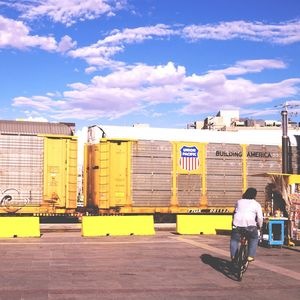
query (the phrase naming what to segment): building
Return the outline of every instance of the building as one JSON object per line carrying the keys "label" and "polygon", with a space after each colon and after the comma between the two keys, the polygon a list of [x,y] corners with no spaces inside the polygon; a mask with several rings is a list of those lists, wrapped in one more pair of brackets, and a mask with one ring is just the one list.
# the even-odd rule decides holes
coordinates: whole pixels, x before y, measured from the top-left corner
{"label": "building", "polygon": [[[256,129],[266,129],[264,130],[273,129],[281,129],[281,121],[275,120],[252,119],[248,118],[240,118],[238,110],[221,110],[214,116],[208,116],[202,121],[196,121],[187,125],[187,129],[204,129],[222,131],[230,131]],[[300,125],[296,122],[289,120],[288,125],[290,129],[298,129]]]}

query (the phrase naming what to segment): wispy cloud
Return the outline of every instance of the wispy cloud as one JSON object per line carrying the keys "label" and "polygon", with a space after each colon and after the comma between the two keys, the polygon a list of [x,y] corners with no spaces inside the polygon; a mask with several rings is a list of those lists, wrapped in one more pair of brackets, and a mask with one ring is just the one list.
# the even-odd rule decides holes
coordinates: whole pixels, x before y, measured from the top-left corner
{"label": "wispy cloud", "polygon": [[126,43],[127,44],[137,43],[141,42],[145,40],[152,39],[156,37],[167,37],[178,33],[178,31],[173,29],[169,26],[164,24],[158,24],[154,26],[141,27],[135,28],[127,28],[121,31],[116,29],[111,32],[110,35],[101,41],[98,42],[98,44],[111,45],[118,45]]}
{"label": "wispy cloud", "polygon": [[79,58],[85,60],[88,65],[94,66],[98,66],[99,69],[108,68],[117,68],[121,66],[124,66],[125,64],[121,62],[117,62],[112,59],[113,56],[118,53],[123,51],[124,48],[120,46],[101,46],[96,43],[96,44],[91,45],[86,47],[79,48],[68,52],[68,55],[73,58]]}
{"label": "wispy cloud", "polygon": [[86,68],[85,71],[86,74],[90,74],[96,72],[97,70],[97,68],[93,66]]}
{"label": "wispy cloud", "polygon": [[216,24],[194,25],[186,26],[182,31],[184,36],[188,39],[194,41],[209,39],[214,40],[222,40],[241,39],[253,41],[266,42],[280,44],[291,44],[300,41],[300,20],[295,20],[277,24],[267,24],[260,22],[251,22],[241,21],[223,22]]}
{"label": "wispy cloud", "polygon": [[208,72],[211,73],[229,75],[240,75],[250,73],[258,73],[264,70],[265,69],[283,69],[287,67],[287,66],[284,62],[280,60],[270,59],[260,59],[258,60],[249,60],[241,61],[237,62],[234,66],[224,69],[220,70],[212,70]]}
{"label": "wispy cloud", "polygon": [[[264,42],[284,45],[299,42],[300,40],[300,21],[296,20],[275,24],[267,24],[259,22],[234,21],[215,24],[193,25],[186,26],[159,24],[151,26],[132,28],[126,28],[122,30],[116,29],[112,31],[102,39],[99,39],[96,43],[75,49],[76,43],[68,36],[63,37],[58,43],[53,36],[46,37],[31,34],[31,29],[23,22],[5,18],[0,16],[0,30],[1,34],[0,43],[0,47],[6,46],[19,48],[34,47],[39,47],[48,51],[52,51],[67,52],[70,57],[84,59],[89,66],[93,66],[99,69],[108,68],[114,69],[126,66],[123,62],[114,60],[115,55],[125,51],[126,46],[132,44],[141,43],[147,40],[158,39],[169,39],[175,36],[179,37],[195,42],[208,39],[225,41],[235,39],[241,39],[256,42]],[[80,10],[81,7],[92,8],[108,5],[120,8],[125,6],[126,2],[95,0],[49,0],[45,1],[37,0],[32,0],[23,4],[10,4],[21,10],[27,7],[26,12],[29,14],[35,14],[34,10],[28,9],[28,6],[32,6],[38,11],[48,14],[50,6],[59,13],[60,18],[52,20],[60,20],[68,23],[72,20],[80,17],[79,11],[84,13],[84,9]],[[253,66],[237,65],[223,72],[236,74],[240,72],[248,72],[251,67],[254,72]],[[94,19],[95,15],[92,14],[89,16]],[[259,71],[258,62],[255,67]],[[0,0],[0,7],[4,2]],[[86,13],[85,18],[90,14]],[[66,10],[69,6],[70,10]]]}
{"label": "wispy cloud", "polygon": [[69,55],[74,58],[80,58],[85,60],[89,65],[93,65],[99,68],[106,68],[106,67],[114,69],[115,68],[123,67],[125,64],[121,62],[114,61],[112,58],[117,54],[124,51],[126,44],[140,43],[146,40],[150,40],[156,38],[166,38],[178,33],[177,31],[172,29],[168,26],[163,24],[158,24],[154,26],[133,28],[131,29],[127,28],[121,31],[117,30],[112,31],[111,34],[106,37],[98,42],[88,46],[69,51]]}
{"label": "wispy cloud", "polygon": [[43,17],[49,17],[53,22],[62,23],[69,26],[79,21],[89,20],[97,18],[101,16],[106,16],[110,17],[115,15],[116,11],[123,9],[126,7],[127,0],[28,0],[28,1],[9,3],[6,1],[0,1],[0,5],[5,5],[16,9],[21,12],[21,18],[31,20]]}
{"label": "wispy cloud", "polygon": [[50,112],[54,112],[57,109],[63,109],[66,102],[62,101],[58,100],[59,101],[54,101],[51,97],[45,96],[33,96],[31,97],[18,97],[14,98],[14,102],[13,105],[16,106],[20,106],[29,107],[38,111],[42,111],[52,113]]}
{"label": "wispy cloud", "polygon": [[[249,40],[255,42],[265,42],[277,44],[286,44],[295,43],[300,41],[300,21],[291,21],[274,25],[255,22],[236,21],[232,22],[225,22],[216,24],[181,26],[174,26],[163,24],[158,24],[154,26],[150,26],[134,28],[126,28],[122,30],[114,30],[108,35],[94,44],[76,49],[69,52],[70,57],[80,58],[86,61],[89,65],[93,65],[99,68],[116,68],[125,66],[122,62],[117,62],[112,59],[118,53],[125,51],[126,45],[141,43],[146,40],[157,39],[168,39],[177,36],[195,42],[201,40],[205,40],[209,39],[226,41],[227,40],[238,39]],[[259,62],[255,61],[255,66],[253,61],[250,66],[246,61],[242,65],[238,64],[230,69],[222,70],[228,75],[233,74],[253,72],[260,72]],[[278,64],[277,60],[273,62],[269,61],[270,68],[280,68],[285,66],[273,64]]]}

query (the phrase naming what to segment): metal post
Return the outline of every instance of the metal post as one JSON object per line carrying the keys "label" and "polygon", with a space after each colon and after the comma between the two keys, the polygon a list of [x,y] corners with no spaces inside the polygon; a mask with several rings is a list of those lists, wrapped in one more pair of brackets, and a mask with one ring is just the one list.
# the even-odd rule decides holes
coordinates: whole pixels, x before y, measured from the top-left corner
{"label": "metal post", "polygon": [[289,169],[288,144],[288,116],[287,118],[288,114],[286,107],[285,106],[285,110],[281,111],[282,119],[282,173],[288,174],[289,173]]}

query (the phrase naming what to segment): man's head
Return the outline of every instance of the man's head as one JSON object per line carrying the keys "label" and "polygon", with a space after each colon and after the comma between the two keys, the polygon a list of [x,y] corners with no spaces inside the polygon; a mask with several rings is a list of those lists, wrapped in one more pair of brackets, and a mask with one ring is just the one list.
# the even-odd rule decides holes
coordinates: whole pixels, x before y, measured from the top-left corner
{"label": "man's head", "polygon": [[254,188],[248,188],[243,195],[243,199],[255,199],[257,194],[257,190]]}

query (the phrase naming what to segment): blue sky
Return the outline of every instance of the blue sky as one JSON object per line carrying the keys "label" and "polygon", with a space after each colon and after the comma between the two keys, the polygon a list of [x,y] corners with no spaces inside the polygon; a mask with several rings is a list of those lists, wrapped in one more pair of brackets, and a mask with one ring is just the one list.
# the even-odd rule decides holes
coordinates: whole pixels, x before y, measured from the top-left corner
{"label": "blue sky", "polygon": [[208,1],[192,0],[33,0],[20,1],[0,0],[0,119],[21,119],[75,122],[78,128],[94,124],[119,125],[131,125],[135,123],[147,123],[154,127],[166,127],[185,128],[186,124],[215,114],[222,109],[239,109],[241,117],[257,118],[280,120],[280,113],[275,106],[288,101],[292,104],[300,104],[300,0],[275,1],[271,0],[212,0]]}

